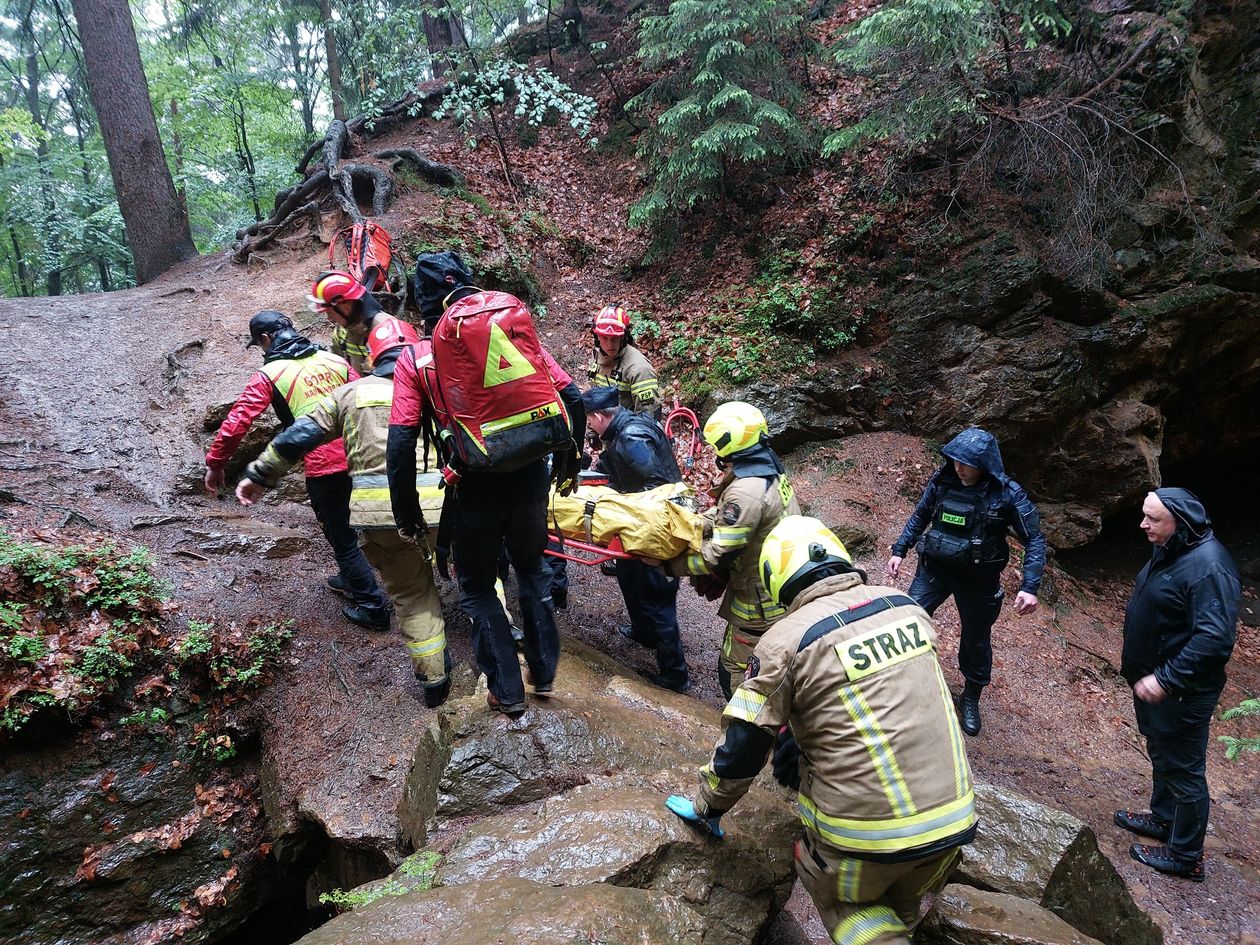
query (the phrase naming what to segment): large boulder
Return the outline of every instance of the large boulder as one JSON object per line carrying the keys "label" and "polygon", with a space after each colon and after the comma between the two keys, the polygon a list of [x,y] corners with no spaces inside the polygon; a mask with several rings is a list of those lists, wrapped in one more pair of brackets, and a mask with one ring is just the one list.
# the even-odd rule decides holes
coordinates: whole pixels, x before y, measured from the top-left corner
{"label": "large boulder", "polygon": [[1080,930],[1110,945],[1162,945],[1163,935],[1155,922],[1135,904],[1130,892],[1110,861],[1100,852],[1093,830],[1070,814],[1050,808],[1008,789],[977,783],[976,792],[980,825],[974,843],[968,847],[956,880],[981,889],[1008,894],[1037,902]]}
{"label": "large boulder", "polygon": [[949,885],[937,897],[934,909],[925,920],[915,938],[929,945],[1100,945],[1098,940],[1085,935],[1051,912],[1030,901],[1011,895],[984,891],[959,885]]}
{"label": "large boulder", "polygon": [[53,735],[27,747],[6,746],[0,764],[0,939],[8,945],[44,945],[51,942],[101,942],[158,943],[178,939],[193,945],[223,937],[242,923],[272,892],[275,871],[265,856],[263,825],[258,811],[257,780],[249,763],[238,760],[221,771],[189,759],[174,742],[108,730],[70,740]]}
{"label": "large boulder", "polygon": [[439,886],[519,877],[553,885],[573,886],[600,883],[659,890],[679,895],[705,919],[705,945],[738,945],[755,940],[763,927],[787,902],[794,880],[792,844],[801,831],[796,816],[782,798],[756,787],[723,819],[727,837],[720,841],[683,823],[662,804],[667,794],[694,789],[694,770],[684,769],[649,778],[637,775],[620,775],[565,792],[525,811],[505,814],[479,822],[450,850],[436,875]]}
{"label": "large boulder", "polygon": [[658,891],[599,884],[575,887],[554,887],[522,879],[511,878],[386,896],[362,908],[340,915],[300,940],[299,945],[381,945],[387,943],[414,945],[583,945],[600,942],[622,945],[702,945],[704,922],[681,898]]}
{"label": "large boulder", "polygon": [[591,772],[655,771],[665,767],[700,764],[709,758],[717,735],[717,713],[697,701],[618,674],[623,669],[615,661],[575,641],[565,639],[554,692],[544,707],[535,702],[521,719],[511,722],[487,710],[483,690],[469,698],[451,702],[442,714],[440,724],[418,743],[401,812],[405,836],[418,847],[425,842],[425,822],[435,814],[446,818],[491,811],[542,799],[587,781]]}

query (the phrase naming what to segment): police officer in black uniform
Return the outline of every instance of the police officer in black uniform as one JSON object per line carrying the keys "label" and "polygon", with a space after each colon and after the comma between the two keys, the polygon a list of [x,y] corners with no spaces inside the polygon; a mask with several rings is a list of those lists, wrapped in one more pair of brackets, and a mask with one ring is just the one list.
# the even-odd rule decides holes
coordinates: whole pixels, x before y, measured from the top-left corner
{"label": "police officer in black uniform", "polygon": [[963,431],[941,449],[947,461],[931,478],[898,540],[893,544],[886,571],[895,578],[909,549],[917,544],[919,565],[908,593],[931,615],[952,594],[962,623],[958,663],[966,684],[960,702],[961,726],[968,735],[977,735],[982,727],[978,702],[983,688],[990,682],[992,665],[991,629],[999,614],[1003,596],[999,577],[1009,559],[1008,528],[1025,547],[1021,588],[1015,602],[1015,611],[1023,616],[1035,610],[1046,559],[1046,546],[1037,510],[1020,485],[1006,475],[996,436],[975,427]]}
{"label": "police officer in black uniform", "polygon": [[[619,393],[617,387],[596,387],[582,394],[588,425],[597,433],[604,445],[596,468],[608,476],[610,486],[619,492],[634,493],[681,481],[681,475],[672,450],[659,424],[648,414],[636,413],[619,405]],[[632,558],[616,560],[616,574],[631,620],[630,624],[620,629],[623,636],[642,646],[655,650],[659,673],[648,675],[654,683],[677,692],[686,692],[692,687],[680,638],[676,609],[679,579],[668,575],[661,569]]]}

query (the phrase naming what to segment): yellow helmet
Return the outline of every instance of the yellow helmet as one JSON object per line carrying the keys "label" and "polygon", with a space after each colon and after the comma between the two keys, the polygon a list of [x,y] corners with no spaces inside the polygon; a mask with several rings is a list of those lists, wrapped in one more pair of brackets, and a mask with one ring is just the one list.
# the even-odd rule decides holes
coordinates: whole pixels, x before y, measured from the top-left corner
{"label": "yellow helmet", "polygon": [[794,515],[783,518],[771,531],[764,541],[759,560],[760,577],[770,596],[775,602],[787,606],[803,586],[802,579],[821,566],[850,565],[851,559],[843,543],[820,520],[810,517]]}
{"label": "yellow helmet", "polygon": [[720,405],[709,418],[703,429],[703,437],[719,457],[726,457],[756,445],[768,435],[768,427],[764,416],[758,408],[745,402],[734,401]]}

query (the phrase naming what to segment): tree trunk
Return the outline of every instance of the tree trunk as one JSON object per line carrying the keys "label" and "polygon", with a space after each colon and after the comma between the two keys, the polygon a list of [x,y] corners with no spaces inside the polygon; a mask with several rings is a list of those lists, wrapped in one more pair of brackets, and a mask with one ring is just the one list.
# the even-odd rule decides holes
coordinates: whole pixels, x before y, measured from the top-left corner
{"label": "tree trunk", "polygon": [[561,16],[566,32],[567,45],[572,46],[578,45],[581,41],[582,13],[577,0],[564,0]]}
{"label": "tree trunk", "polygon": [[342,85],[339,59],[337,51],[335,34],[332,24],[332,13],[331,0],[319,0],[319,7],[324,36],[328,75],[334,118],[345,121],[346,115]]}
{"label": "tree trunk", "polygon": [[306,71],[302,53],[302,46],[296,19],[289,17],[284,26],[284,36],[293,70],[293,79],[300,99],[304,133],[308,137],[314,134],[314,99],[309,75]]}
{"label": "tree trunk", "polygon": [[80,37],[89,91],[97,113],[139,284],[151,281],[172,266],[197,255],[186,212],[180,206],[159,135],[127,0],[72,0]]}
{"label": "tree trunk", "polygon": [[451,64],[448,55],[443,54],[454,45],[453,12],[444,0],[424,0],[423,24],[427,43],[431,57],[433,74],[435,78],[446,75],[450,70]]}
{"label": "tree trunk", "polygon": [[177,99],[173,97],[170,100],[171,130],[174,162],[177,180],[176,187],[177,198],[180,206],[186,214],[187,208],[184,169],[184,154],[182,138],[179,129],[179,113]]}
{"label": "tree trunk", "polygon": [[[40,138],[36,150],[41,205],[45,232],[45,257],[50,263],[46,276],[46,291],[49,296],[60,295],[62,286],[60,229],[58,223],[58,210],[53,193],[52,174],[49,165],[49,150],[46,135]],[[21,22],[21,41],[25,73],[25,99],[33,123],[46,133],[48,128],[41,105],[39,93],[41,77],[39,69],[39,50],[36,43],[32,20],[33,4],[26,7]]]}

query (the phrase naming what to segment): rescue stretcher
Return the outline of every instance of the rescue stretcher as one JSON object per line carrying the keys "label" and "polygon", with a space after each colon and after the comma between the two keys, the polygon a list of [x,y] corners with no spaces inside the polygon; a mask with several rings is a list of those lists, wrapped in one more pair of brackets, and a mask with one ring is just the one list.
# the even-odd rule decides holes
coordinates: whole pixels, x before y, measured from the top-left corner
{"label": "rescue stretcher", "polygon": [[619,559],[640,558],[668,559],[699,548],[703,532],[703,521],[698,514],[694,494],[687,484],[679,483],[662,486],[648,492],[625,495],[607,488],[607,477],[589,471],[582,474],[577,491],[567,498],[553,494],[549,507],[547,555],[586,566],[606,565]]}

